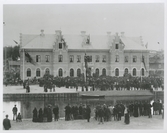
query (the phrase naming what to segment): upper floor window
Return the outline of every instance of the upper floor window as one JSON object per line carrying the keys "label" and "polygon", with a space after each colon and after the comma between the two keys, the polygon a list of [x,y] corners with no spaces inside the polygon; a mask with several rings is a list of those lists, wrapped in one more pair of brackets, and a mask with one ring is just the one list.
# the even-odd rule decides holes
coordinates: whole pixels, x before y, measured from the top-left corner
{"label": "upper floor window", "polygon": [[102,62],[106,62],[106,55],[103,55],[102,60]]}
{"label": "upper floor window", "polygon": [[77,62],[81,62],[81,55],[77,55]]}
{"label": "upper floor window", "polygon": [[142,62],[145,62],[145,58],[142,54]]}
{"label": "upper floor window", "polygon": [[63,62],[63,56],[61,55],[58,56],[58,61],[61,62]]}
{"label": "upper floor window", "polygon": [[40,55],[36,55],[36,62],[41,62],[41,56]]}
{"label": "upper floor window", "polygon": [[133,62],[137,62],[137,56],[133,56]]}
{"label": "upper floor window", "polygon": [[115,49],[119,49],[119,45],[117,44],[115,44]]}
{"label": "upper floor window", "polygon": [[74,56],[72,55],[70,55],[70,62],[74,62]]}
{"label": "upper floor window", "polygon": [[92,56],[84,56],[85,61],[90,62],[92,62]]}
{"label": "upper floor window", "polygon": [[99,55],[96,55],[95,59],[96,57],[95,62],[99,62],[100,59]]}
{"label": "upper floor window", "polygon": [[62,49],[62,43],[59,43],[59,49]]}
{"label": "upper floor window", "polygon": [[119,62],[119,55],[116,55],[115,62]]}
{"label": "upper floor window", "polygon": [[49,62],[50,58],[50,57],[51,56],[47,55],[44,57],[46,58],[46,62]]}
{"label": "upper floor window", "polygon": [[125,56],[125,62],[128,62],[128,56]]}

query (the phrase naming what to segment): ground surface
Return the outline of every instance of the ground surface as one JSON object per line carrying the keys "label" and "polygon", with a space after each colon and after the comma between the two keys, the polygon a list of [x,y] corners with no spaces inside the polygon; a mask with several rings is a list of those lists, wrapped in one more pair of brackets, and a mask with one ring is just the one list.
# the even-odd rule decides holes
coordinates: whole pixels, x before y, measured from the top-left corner
{"label": "ground surface", "polygon": [[89,123],[85,120],[80,120],[66,121],[63,119],[62,119],[57,122],[53,121],[54,122],[44,123],[34,123],[30,120],[23,120],[23,122],[19,122],[11,121],[12,128],[10,129],[13,130],[59,130],[57,129],[64,130],[68,129],[77,130],[94,130],[101,129],[106,130],[111,129],[119,130],[126,129],[130,130],[141,129],[148,129],[153,130],[157,129],[162,130],[164,125],[164,120],[163,120],[161,115],[155,115],[151,118],[149,118],[145,116],[138,117],[136,118],[132,117],[130,118],[130,122],[129,126],[124,124],[124,120],[123,116],[121,121],[116,121],[104,122],[104,124],[98,124],[98,122],[92,118],[91,119]]}
{"label": "ground surface", "polygon": [[[49,89],[47,93],[79,93],[80,95],[84,94],[91,95],[97,95],[114,96],[140,96],[140,95],[144,96],[153,95],[150,91],[146,90],[133,90],[129,91],[125,90],[119,91],[115,90],[109,91],[90,91],[90,89],[89,87],[89,91],[85,91],[83,92],[81,91],[81,87],[78,88],[78,90],[77,92],[75,88],[70,88],[60,87],[62,88],[57,88],[56,87],[55,92],[50,92],[50,91]],[[25,91],[27,90],[23,89],[23,86],[3,86],[3,93],[6,94],[18,94],[27,92]],[[44,87],[39,87],[39,85],[31,85],[30,88],[30,92],[29,94],[35,93],[42,94],[40,93],[44,93],[46,94],[46,91],[45,93],[43,88]]]}

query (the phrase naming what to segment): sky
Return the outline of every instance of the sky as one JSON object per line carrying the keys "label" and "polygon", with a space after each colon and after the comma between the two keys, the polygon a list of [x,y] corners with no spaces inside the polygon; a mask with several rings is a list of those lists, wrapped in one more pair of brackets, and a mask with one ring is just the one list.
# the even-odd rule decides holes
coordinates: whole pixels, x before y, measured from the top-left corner
{"label": "sky", "polygon": [[125,36],[132,37],[142,36],[144,44],[148,43],[148,49],[153,50],[157,50],[164,49],[164,3],[144,3],[136,4],[130,3],[126,4],[114,3],[107,4],[102,4],[43,4],[19,5],[15,4],[15,5],[10,4],[3,5],[3,22],[6,22],[3,26],[3,46],[12,46],[16,45],[13,39],[19,43],[20,41],[19,37],[20,33],[25,34],[40,34],[41,29],[43,29],[45,34],[55,34],[55,30],[62,30],[62,34],[80,34],[81,31],[86,31],[87,34],[97,34],[106,35],[109,30],[113,34],[123,32],[125,32]]}

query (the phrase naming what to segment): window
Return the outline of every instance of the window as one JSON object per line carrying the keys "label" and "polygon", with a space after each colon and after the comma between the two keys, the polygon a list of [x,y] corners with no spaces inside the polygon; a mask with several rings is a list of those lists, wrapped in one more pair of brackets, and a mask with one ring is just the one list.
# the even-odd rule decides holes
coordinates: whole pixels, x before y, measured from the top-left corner
{"label": "window", "polygon": [[106,62],[106,55],[103,55],[102,60],[102,62]]}
{"label": "window", "polygon": [[41,62],[41,56],[40,55],[36,55],[36,62]]}
{"label": "window", "polygon": [[72,55],[70,55],[70,62],[74,62],[74,56]]}
{"label": "window", "polygon": [[97,67],[96,71],[96,75],[99,76],[99,69]]}
{"label": "window", "polygon": [[162,65],[160,64],[158,66],[160,70],[162,67]]}
{"label": "window", "polygon": [[119,45],[117,44],[115,44],[115,49],[119,49]]}
{"label": "window", "polygon": [[128,62],[128,56],[125,56],[125,62]]}
{"label": "window", "polygon": [[50,74],[50,72],[48,68],[45,70],[45,74]]}
{"label": "window", "polygon": [[27,77],[31,77],[31,69],[29,67],[27,70]]}
{"label": "window", "polygon": [[50,57],[51,56],[47,55],[44,57],[46,58],[46,62],[49,62],[50,58]]}
{"label": "window", "polygon": [[62,43],[59,43],[59,49],[62,49]]}
{"label": "window", "polygon": [[116,55],[115,62],[119,62],[119,55]]}
{"label": "window", "polygon": [[60,55],[58,57],[59,62],[63,62],[63,57],[64,56]]}
{"label": "window", "polygon": [[95,59],[96,57],[95,62],[99,62],[100,57],[98,56],[100,55],[96,55]]}
{"label": "window", "polygon": [[77,55],[77,62],[81,62],[81,55]]}
{"label": "window", "polygon": [[124,72],[124,74],[128,74],[128,69],[126,68]]}
{"label": "window", "polygon": [[133,62],[137,62],[137,56],[133,56]]}
{"label": "window", "polygon": [[40,77],[40,69],[38,67],[36,70],[36,77]]}
{"label": "window", "polygon": [[59,72],[59,77],[62,77],[63,75],[63,71],[60,67]]}
{"label": "window", "polygon": [[80,77],[81,73],[81,69],[77,69],[77,76]]}
{"label": "window", "polygon": [[145,75],[144,72],[144,68],[142,68],[141,71],[141,75],[144,76]]}
{"label": "window", "polygon": [[104,67],[102,70],[102,75],[105,76],[106,76],[106,69]]}
{"label": "window", "polygon": [[88,62],[92,62],[92,56],[89,56],[88,61]]}
{"label": "window", "polygon": [[74,77],[74,70],[72,69],[70,69],[70,77]]}
{"label": "window", "polygon": [[119,69],[117,67],[115,70],[115,76],[119,76]]}
{"label": "window", "polygon": [[136,69],[134,67],[133,72],[133,76],[136,76]]}

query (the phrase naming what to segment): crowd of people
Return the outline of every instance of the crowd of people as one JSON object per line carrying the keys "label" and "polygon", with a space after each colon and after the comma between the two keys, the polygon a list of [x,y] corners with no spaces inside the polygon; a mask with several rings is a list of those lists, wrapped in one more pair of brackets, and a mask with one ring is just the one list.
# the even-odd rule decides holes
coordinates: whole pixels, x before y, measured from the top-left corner
{"label": "crowd of people", "polygon": [[43,78],[38,79],[39,83],[39,86],[44,87],[44,90],[46,93],[47,89],[45,88],[52,89],[56,87],[76,88],[76,91],[80,85],[81,88],[82,86],[82,91],[84,90],[83,88],[88,88],[89,85],[91,87],[93,91],[96,90],[103,90],[101,91],[108,90],[135,90],[150,90],[150,91],[154,89],[161,88],[163,89],[164,85],[163,87],[164,82],[163,78],[159,77],[139,77],[125,76],[121,77],[109,76],[102,76],[104,75],[98,76],[93,76],[87,77],[87,78],[86,82],[85,79],[83,75],[81,73],[81,76],[77,77],[68,77],[70,76],[64,77],[54,77],[53,75],[45,74],[43,77]]}
{"label": "crowd of people", "polygon": [[[164,116],[164,109],[162,101],[158,100],[154,100],[154,101],[150,103],[150,101],[132,101],[124,103],[120,101],[119,101],[113,105],[109,104],[99,103],[91,109],[91,108],[90,104],[82,104],[76,105],[78,104],[73,105],[67,104],[64,108],[65,117],[65,121],[76,120],[80,119],[84,120],[84,118],[88,122],[90,122],[91,114],[93,114],[93,118],[100,124],[105,122],[114,121],[121,121],[123,116],[124,120],[124,123],[129,125],[130,121],[130,117],[134,117],[147,116],[148,118],[152,118],[152,115],[162,115],[162,119]],[[59,120],[59,109],[58,105],[52,106],[53,105],[49,105],[44,107],[44,109],[40,108],[38,111],[36,107],[32,110],[33,116],[32,121],[35,122],[52,122],[54,117],[55,122]],[[20,113],[17,114],[18,110],[16,106],[16,105],[12,108],[13,114],[13,121],[20,122],[22,121],[22,117]],[[5,130],[9,130],[11,127],[10,120],[8,119],[8,115],[6,115],[6,117],[3,121],[3,125]]]}

